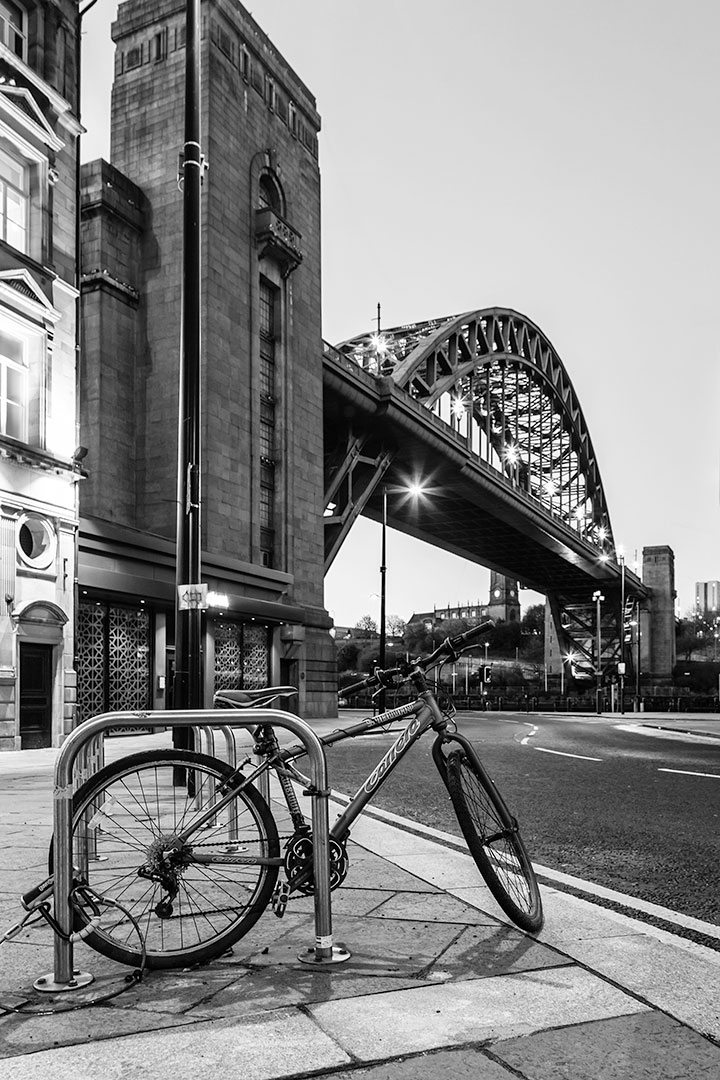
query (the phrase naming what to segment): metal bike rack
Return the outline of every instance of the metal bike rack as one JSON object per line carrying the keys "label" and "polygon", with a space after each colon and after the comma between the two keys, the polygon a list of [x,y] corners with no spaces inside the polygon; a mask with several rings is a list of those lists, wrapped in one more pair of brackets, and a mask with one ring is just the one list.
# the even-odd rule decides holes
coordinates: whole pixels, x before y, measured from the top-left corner
{"label": "metal bike rack", "polygon": [[54,936],[54,972],[35,980],[35,989],[50,992],[71,990],[88,984],[94,976],[73,970],[73,914],[70,896],[73,887],[72,834],[73,771],[76,761],[89,756],[80,754],[97,735],[97,746],[108,728],[121,725],[126,729],[191,727],[216,728],[252,728],[261,723],[269,723],[288,730],[300,739],[307,751],[311,777],[314,883],[315,945],[297,956],[301,962],[317,966],[328,966],[348,959],[350,954],[345,948],[333,945],[330,891],[330,865],[327,770],[324,749],[316,734],[302,719],[288,712],[266,709],[246,709],[240,714],[223,712],[223,724],[218,724],[218,710],[187,710],[105,713],[87,721],[73,730],[61,747],[55,766],[53,819],[54,823],[54,912],[58,930]]}

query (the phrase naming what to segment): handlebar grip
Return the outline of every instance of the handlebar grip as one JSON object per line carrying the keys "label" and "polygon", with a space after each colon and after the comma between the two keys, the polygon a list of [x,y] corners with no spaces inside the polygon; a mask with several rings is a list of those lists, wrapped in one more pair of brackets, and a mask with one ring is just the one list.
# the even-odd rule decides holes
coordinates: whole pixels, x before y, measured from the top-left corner
{"label": "handlebar grip", "polygon": [[450,644],[453,649],[465,647],[469,645],[477,638],[481,637],[495,626],[494,620],[489,619],[481,623],[476,625],[465,632],[453,638],[449,639]]}
{"label": "handlebar grip", "polygon": [[341,694],[350,696],[359,692],[362,690],[378,684],[377,676],[371,676],[367,678],[349,686],[341,688]]}

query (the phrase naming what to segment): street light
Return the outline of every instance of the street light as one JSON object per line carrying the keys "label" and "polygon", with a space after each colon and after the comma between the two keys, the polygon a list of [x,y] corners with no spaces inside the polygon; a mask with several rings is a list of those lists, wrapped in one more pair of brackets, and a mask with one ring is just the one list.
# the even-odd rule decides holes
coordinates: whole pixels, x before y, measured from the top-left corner
{"label": "street light", "polygon": [[596,603],[596,711],[598,715],[602,713],[601,702],[602,693],[601,684],[602,675],[601,670],[601,603],[605,600],[604,596],[600,590],[596,590],[593,594],[593,599]]}
{"label": "street light", "polygon": [[619,712],[624,715],[624,691],[625,669],[625,562],[624,551],[620,550],[618,553],[621,571],[621,599],[620,622],[620,662],[618,666],[619,682]]}
{"label": "street light", "polygon": [[[381,554],[380,575],[381,579],[380,602],[379,653],[378,667],[383,670],[386,665],[386,578],[387,574],[386,551],[388,489],[387,485],[382,485]],[[402,492],[413,498],[417,498],[425,492],[422,483],[414,482],[405,486],[392,488],[393,492]],[[385,708],[385,688],[381,687],[377,699],[379,711],[383,712]]]}
{"label": "street light", "polygon": [[[381,578],[380,613],[379,668],[384,669],[386,665],[386,549],[387,514],[387,486],[383,484],[382,493],[382,525],[380,574]],[[385,688],[381,687],[378,697],[378,707],[380,712],[385,712]]]}

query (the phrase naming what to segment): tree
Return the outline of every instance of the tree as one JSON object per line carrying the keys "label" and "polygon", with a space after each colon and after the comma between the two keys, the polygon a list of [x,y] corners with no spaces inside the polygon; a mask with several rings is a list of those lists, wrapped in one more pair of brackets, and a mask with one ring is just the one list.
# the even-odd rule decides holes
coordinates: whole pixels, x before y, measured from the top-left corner
{"label": "tree", "polygon": [[355,623],[355,628],[364,632],[366,637],[378,633],[378,627],[376,621],[369,615],[364,615]]}
{"label": "tree", "polygon": [[404,637],[406,628],[406,624],[403,619],[396,615],[389,615],[386,619],[386,633],[392,636],[399,637]]}
{"label": "tree", "polygon": [[520,652],[524,659],[535,662],[543,661],[544,655],[545,629],[545,605],[539,604],[530,606],[525,613],[521,621],[522,640],[520,647]]}
{"label": "tree", "polygon": [[526,611],[521,621],[521,628],[523,633],[536,634],[544,637],[545,621],[545,607],[542,603],[535,605],[531,605]]}
{"label": "tree", "polygon": [[489,638],[489,646],[494,656],[514,657],[516,650],[521,646],[522,634],[519,620],[512,622],[498,622],[490,633]]}
{"label": "tree", "polygon": [[360,652],[360,643],[350,641],[345,643],[338,648],[337,655],[337,664],[338,672],[357,669],[358,656]]}
{"label": "tree", "polygon": [[708,648],[709,644],[714,642],[714,629],[703,619],[683,619],[676,622],[676,651],[678,656],[682,656],[687,661],[691,660],[693,652],[701,653]]}

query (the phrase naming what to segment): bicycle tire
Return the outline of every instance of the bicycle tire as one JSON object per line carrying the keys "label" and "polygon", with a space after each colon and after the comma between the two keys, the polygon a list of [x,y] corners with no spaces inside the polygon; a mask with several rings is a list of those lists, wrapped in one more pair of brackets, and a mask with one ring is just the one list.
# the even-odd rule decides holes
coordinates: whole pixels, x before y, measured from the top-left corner
{"label": "bicycle tire", "polygon": [[[277,828],[267,804],[254,787],[246,786],[221,812],[186,843],[172,852],[174,881],[178,891],[167,909],[168,889],[138,872],[142,868],[163,868],[174,832],[191,827],[193,816],[212,803],[217,787],[234,771],[222,761],[190,751],[170,750],[143,751],[106,766],[79,788],[72,801],[73,866],[97,895],[115,901],[135,918],[136,928],[120,909],[112,907],[85,939],[93,949],[116,961],[137,967],[143,962],[138,926],[145,941],[145,968],[169,969],[207,962],[225,951],[251,928],[269,904],[280,865],[193,862],[194,850],[208,856],[249,855],[281,859]],[[86,927],[90,917],[77,902],[73,910],[76,929]],[[54,858],[51,840],[49,863],[53,873]]]}
{"label": "bicycle tire", "polygon": [[494,783],[480,766],[469,757],[465,750],[455,750],[447,756],[446,783],[460,827],[474,861],[492,894],[504,912],[522,929],[535,934],[542,928],[544,919],[539,888],[531,862],[519,832],[517,822],[507,809]]}

